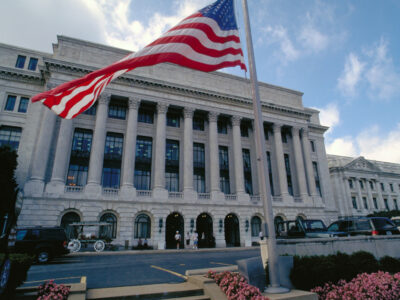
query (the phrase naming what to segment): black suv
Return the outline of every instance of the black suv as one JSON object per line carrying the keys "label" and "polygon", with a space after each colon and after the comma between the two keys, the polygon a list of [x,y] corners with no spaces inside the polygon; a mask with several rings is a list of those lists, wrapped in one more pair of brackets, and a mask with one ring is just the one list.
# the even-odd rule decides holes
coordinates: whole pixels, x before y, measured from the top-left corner
{"label": "black suv", "polygon": [[359,218],[349,218],[341,220],[334,222],[328,227],[328,231],[334,233],[338,236],[345,236],[366,235],[370,235],[374,236],[379,235],[387,235],[400,234],[400,232],[396,226],[388,218],[380,217],[361,217]]}
{"label": "black suv", "polygon": [[27,227],[25,228],[17,228],[15,245],[11,251],[19,253],[27,253],[36,255],[37,261],[40,263],[47,263],[51,258],[63,255],[69,253],[67,246],[68,244],[66,234],[63,228],[59,227]]}

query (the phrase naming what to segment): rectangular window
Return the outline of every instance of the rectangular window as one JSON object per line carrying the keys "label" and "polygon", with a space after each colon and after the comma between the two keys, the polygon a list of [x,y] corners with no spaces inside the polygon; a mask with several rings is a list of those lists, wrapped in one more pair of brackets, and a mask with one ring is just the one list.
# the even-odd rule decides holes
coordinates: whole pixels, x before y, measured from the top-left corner
{"label": "rectangular window", "polygon": [[228,119],[224,117],[219,117],[218,120],[217,125],[218,129],[218,133],[221,134],[227,134],[228,130]]}
{"label": "rectangular window", "polygon": [[196,114],[193,119],[193,130],[205,131],[204,130],[204,118],[200,116],[196,116]]}
{"label": "rectangular window", "polygon": [[250,153],[249,149],[242,149],[243,163],[244,172],[244,176],[245,192],[250,195],[253,195],[252,176],[251,171],[251,162]]}
{"label": "rectangular window", "polygon": [[167,115],[166,120],[167,118],[167,126],[172,127],[180,128],[180,115],[176,112],[168,112]]}
{"label": "rectangular window", "polygon": [[29,70],[35,71],[37,67],[38,61],[38,59],[36,58],[31,57],[29,61],[28,67],[28,71]]}
{"label": "rectangular window", "polygon": [[310,140],[312,141],[310,141],[311,147],[312,152],[315,152],[315,145],[314,141]]}
{"label": "rectangular window", "polygon": [[194,189],[199,193],[205,193],[205,149],[204,144],[198,143],[194,143],[193,146],[193,164],[194,170],[193,179]]}
{"label": "rectangular window", "polygon": [[374,190],[374,185],[373,181],[369,181],[370,186],[371,190]]}
{"label": "rectangular window", "polygon": [[388,199],[384,198],[383,200],[384,200],[385,209],[389,211],[390,210],[389,206]]}
{"label": "rectangular window", "polygon": [[120,176],[122,156],[123,144],[123,135],[119,133],[107,133],[105,144],[104,157],[103,167],[102,182],[102,187],[113,188],[119,188],[120,184]]}
{"label": "rectangular window", "polygon": [[394,192],[393,184],[391,182],[390,184],[390,188],[391,192]]}
{"label": "rectangular window", "polygon": [[354,185],[353,187],[353,181],[354,180],[350,179],[348,181],[350,189],[353,189]]}
{"label": "rectangular window", "polygon": [[270,126],[264,124],[264,130],[265,140],[269,140],[269,138]]}
{"label": "rectangular window", "polygon": [[375,209],[379,209],[378,208],[377,198],[375,197],[374,196],[373,201]]}
{"label": "rectangular window", "polygon": [[354,196],[351,197],[352,201],[352,204],[354,209],[357,209],[357,204],[356,197]]}
{"label": "rectangular window", "polygon": [[15,106],[16,100],[16,96],[10,95],[8,95],[5,107],[6,112],[7,111],[13,111]]}
{"label": "rectangular window", "polygon": [[29,101],[29,99],[25,97],[21,97],[20,100],[18,110],[18,112],[25,113],[27,112],[28,105]]}
{"label": "rectangular window", "polygon": [[395,210],[399,210],[398,203],[397,204],[397,199],[393,199],[394,208]]}
{"label": "rectangular window", "polygon": [[240,126],[241,136],[242,137],[248,137],[249,135],[249,124],[246,122],[241,122]]}
{"label": "rectangular window", "polygon": [[320,183],[318,168],[317,162],[312,162],[313,166],[315,181],[316,189],[320,196],[322,197],[322,193]]}
{"label": "rectangular window", "polygon": [[271,155],[269,151],[267,151],[267,161],[268,165],[269,179],[270,186],[271,192],[272,197],[274,194],[273,176],[272,171],[271,159]]}
{"label": "rectangular window", "polygon": [[281,133],[282,143],[288,143],[288,134],[286,130],[282,130]]}
{"label": "rectangular window", "polygon": [[366,197],[362,197],[365,210],[366,209],[368,209],[367,197],[366,199]]}
{"label": "rectangular window", "polygon": [[18,127],[6,126],[1,126],[0,129],[0,146],[7,145],[11,147],[13,149],[17,151],[19,146],[21,135],[22,129]]}
{"label": "rectangular window", "polygon": [[150,124],[153,124],[154,122],[154,110],[149,107],[145,107],[141,106],[139,109],[138,114],[138,122]]}
{"label": "rectangular window", "polygon": [[136,149],[135,167],[134,180],[134,185],[137,190],[151,190],[151,174],[152,152],[152,138],[141,136],[137,136]]}
{"label": "rectangular window", "polygon": [[228,148],[225,146],[219,146],[219,155],[220,175],[220,188],[222,192],[226,194],[230,194],[230,190],[229,169],[229,165]]}
{"label": "rectangular window", "polygon": [[381,189],[383,191],[385,191],[385,188],[384,183],[380,183]]}
{"label": "rectangular window", "polygon": [[[285,167],[287,176],[287,182],[288,190],[289,194],[293,196],[293,187],[291,175],[290,161],[289,156],[288,154],[284,154]],[[314,175],[315,177],[315,174]]]}
{"label": "rectangular window", "polygon": [[105,159],[112,160],[121,160],[122,158],[123,144],[123,135],[118,133],[107,133],[105,145],[105,149],[104,153]]}
{"label": "rectangular window", "polygon": [[23,69],[25,65],[26,57],[27,56],[18,55],[15,67],[18,68],[19,68]]}
{"label": "rectangular window", "polygon": [[166,162],[165,171],[166,189],[170,192],[179,192],[179,141],[170,140],[166,139]]}
{"label": "rectangular window", "polygon": [[127,106],[125,102],[120,101],[112,100],[109,105],[108,116],[110,118],[121,119],[125,120],[126,118],[126,114]]}
{"label": "rectangular window", "polygon": [[364,189],[364,185],[362,180],[359,180],[360,188],[363,189]]}
{"label": "rectangular window", "polygon": [[84,186],[87,182],[88,170],[90,155],[92,139],[92,131],[83,129],[76,128],[74,134],[73,139],[69,166],[68,170],[67,179],[66,185],[71,186]]}
{"label": "rectangular window", "polygon": [[106,188],[113,188],[118,189],[120,185],[120,170],[121,172],[120,166],[114,167],[108,166],[109,167],[104,166],[106,167],[103,167],[102,180],[102,186]]}

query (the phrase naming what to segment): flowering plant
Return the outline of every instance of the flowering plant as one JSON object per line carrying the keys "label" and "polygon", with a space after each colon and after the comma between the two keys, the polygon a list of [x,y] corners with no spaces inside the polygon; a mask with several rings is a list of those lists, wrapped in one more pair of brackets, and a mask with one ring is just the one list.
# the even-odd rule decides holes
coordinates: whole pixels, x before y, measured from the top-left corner
{"label": "flowering plant", "polygon": [[55,284],[53,280],[51,280],[46,282],[38,287],[38,296],[37,300],[67,300],[70,292],[70,288],[66,286],[61,284],[59,285]]}
{"label": "flowering plant", "polygon": [[209,271],[206,277],[214,279],[217,284],[227,296],[229,300],[269,300],[269,298],[263,296],[258,288],[251,285],[247,283],[246,279],[238,273],[227,272],[219,273]]}
{"label": "flowering plant", "polygon": [[396,300],[400,299],[400,273],[396,273],[392,275],[388,272],[378,271],[379,272],[369,274],[363,273],[358,275],[350,281],[340,280],[337,284],[327,283],[323,286],[318,286],[310,291],[317,293],[320,300],[328,300],[345,299],[351,300],[362,299],[385,300]]}

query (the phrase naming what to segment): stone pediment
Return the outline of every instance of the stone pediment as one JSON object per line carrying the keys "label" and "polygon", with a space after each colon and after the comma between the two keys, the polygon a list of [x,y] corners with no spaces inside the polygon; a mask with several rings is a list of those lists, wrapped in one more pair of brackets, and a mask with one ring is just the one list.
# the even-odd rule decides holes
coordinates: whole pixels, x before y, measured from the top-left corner
{"label": "stone pediment", "polygon": [[374,172],[381,171],[379,167],[367,160],[363,157],[362,156],[355,159],[343,167],[346,169],[356,170],[361,171],[370,171]]}

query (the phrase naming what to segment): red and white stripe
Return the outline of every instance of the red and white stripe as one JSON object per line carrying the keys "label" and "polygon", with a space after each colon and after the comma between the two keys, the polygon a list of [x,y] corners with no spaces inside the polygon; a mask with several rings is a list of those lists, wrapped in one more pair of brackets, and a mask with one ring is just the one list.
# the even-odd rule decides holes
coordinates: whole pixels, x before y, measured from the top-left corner
{"label": "red and white stripe", "polygon": [[67,119],[72,119],[92,106],[97,98],[111,81],[121,75],[138,67],[149,66],[161,63],[167,62],[207,72],[227,67],[239,66],[246,71],[238,30],[231,30],[227,31],[221,30],[217,22],[210,18],[203,17],[201,13],[195,13],[182,21],[159,38],[138,52],[131,54],[111,65],[93,72],[81,78],[63,84],[53,89],[37,95],[32,98],[33,102],[40,101],[61,117]]}

